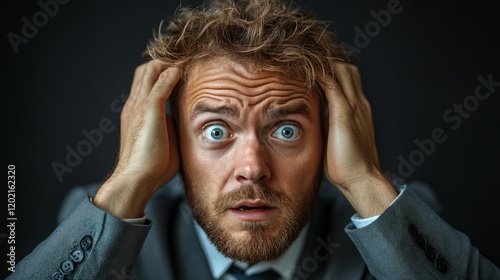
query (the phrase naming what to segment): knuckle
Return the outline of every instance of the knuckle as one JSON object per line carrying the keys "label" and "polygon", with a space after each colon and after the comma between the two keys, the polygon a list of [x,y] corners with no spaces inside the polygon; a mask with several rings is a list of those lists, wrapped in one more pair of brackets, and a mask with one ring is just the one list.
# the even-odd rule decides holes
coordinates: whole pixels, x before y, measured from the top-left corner
{"label": "knuckle", "polygon": [[167,83],[169,75],[168,74],[166,71],[162,71],[164,72],[161,72],[159,76],[157,81],[158,85],[165,85]]}
{"label": "knuckle", "polygon": [[365,105],[366,109],[370,112],[371,112],[372,108],[371,104],[368,102],[366,102]]}
{"label": "knuckle", "polygon": [[122,118],[124,116],[128,116],[133,109],[134,105],[132,101],[128,101],[124,104],[121,114]]}
{"label": "knuckle", "polygon": [[358,106],[358,103],[356,101],[350,100],[348,102],[350,106],[353,110],[356,110]]}
{"label": "knuckle", "polygon": [[147,66],[148,62],[144,63],[140,65],[135,69],[134,76],[138,76],[142,74]]}
{"label": "knuckle", "polygon": [[371,104],[370,103],[366,98],[366,97],[363,96],[362,99],[362,104],[367,107],[370,108],[371,108]]}
{"label": "knuckle", "polygon": [[153,72],[160,71],[164,68],[164,66],[161,61],[154,60],[150,60],[152,61],[149,61],[147,66],[149,70]]}
{"label": "knuckle", "polygon": [[359,74],[359,69],[356,65],[352,64],[349,65],[351,69],[355,74]]}

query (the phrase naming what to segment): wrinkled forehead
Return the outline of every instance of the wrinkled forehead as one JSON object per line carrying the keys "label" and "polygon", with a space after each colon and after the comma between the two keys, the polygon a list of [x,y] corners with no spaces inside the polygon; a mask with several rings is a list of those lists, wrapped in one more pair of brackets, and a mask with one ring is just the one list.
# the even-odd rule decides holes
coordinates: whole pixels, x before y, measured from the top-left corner
{"label": "wrinkled forehead", "polygon": [[253,60],[238,61],[234,59],[217,56],[215,57],[205,58],[199,61],[189,63],[186,68],[186,73],[185,78],[188,83],[192,83],[202,76],[215,75],[222,73],[227,74],[232,74],[251,79],[259,79],[267,77],[273,77],[277,80],[283,83],[292,83],[306,87],[306,81],[294,74],[294,69],[286,69],[268,66],[262,64]]}
{"label": "wrinkled forehead", "polygon": [[210,96],[224,98],[239,97],[257,100],[270,97],[274,99],[295,97],[300,96],[309,102],[313,103],[317,103],[319,99],[319,93],[317,89],[308,87],[304,80],[291,75],[287,75],[285,71],[274,71],[268,70],[251,61],[239,62],[223,57],[216,57],[197,62],[186,69],[182,91],[185,103],[188,107],[203,97]]}

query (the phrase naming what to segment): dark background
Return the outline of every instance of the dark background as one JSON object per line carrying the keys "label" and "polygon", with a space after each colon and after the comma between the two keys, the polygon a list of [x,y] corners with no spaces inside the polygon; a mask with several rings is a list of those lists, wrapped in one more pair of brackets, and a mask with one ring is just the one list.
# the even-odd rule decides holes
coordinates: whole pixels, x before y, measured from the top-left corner
{"label": "dark background", "polygon": [[[55,228],[59,204],[71,187],[102,180],[113,166],[117,152],[119,128],[119,112],[110,107],[123,95],[127,95],[135,67],[143,62],[140,55],[161,20],[172,14],[178,5],[176,1],[72,1],[58,7],[59,11],[25,44],[21,44],[16,55],[7,37],[9,31],[22,36],[22,16],[33,22],[33,15],[42,9],[36,1],[18,1],[15,7],[4,2],[1,13],[3,31],[1,64],[6,74],[2,75],[3,133],[2,168],[7,169],[7,164],[16,164],[16,256],[18,262]],[[499,87],[454,130],[443,118],[443,113],[455,104],[462,104],[465,98],[474,94],[480,75],[486,78],[491,74],[494,81],[500,81],[499,52],[500,48],[498,15],[492,6],[480,1],[473,3],[401,0],[401,13],[392,15],[390,22],[371,38],[370,44],[360,49],[358,64],[362,75],[365,93],[372,104],[381,161],[385,170],[398,175],[399,155],[408,160],[410,153],[418,148],[413,141],[431,137],[433,129],[442,128],[447,136],[446,142],[436,145],[435,150],[405,181],[423,181],[434,189],[443,207],[442,217],[456,228],[467,234],[482,254],[500,265],[500,243],[498,236],[500,209],[498,202],[499,172]],[[363,30],[374,19],[371,13],[386,9],[389,1],[304,1],[300,3],[330,24],[329,29],[338,32],[337,41],[355,46],[355,26]],[[99,128],[99,121],[109,118],[116,129],[104,135],[102,141],[69,173],[64,173],[60,183],[52,167],[54,161],[64,164],[68,146],[74,149],[85,137],[82,132]],[[7,239],[2,235],[1,261],[5,264]],[[199,1],[182,1],[195,6]],[[8,231],[2,225],[0,233]]]}

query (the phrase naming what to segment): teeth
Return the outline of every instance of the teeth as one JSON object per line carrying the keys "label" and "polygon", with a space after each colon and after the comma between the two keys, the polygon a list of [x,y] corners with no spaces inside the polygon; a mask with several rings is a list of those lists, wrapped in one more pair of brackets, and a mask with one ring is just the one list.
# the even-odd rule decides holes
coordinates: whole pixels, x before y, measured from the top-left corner
{"label": "teeth", "polygon": [[254,207],[256,208],[252,207],[242,206],[241,207],[237,209],[240,211],[251,211],[264,210],[268,208],[266,207]]}

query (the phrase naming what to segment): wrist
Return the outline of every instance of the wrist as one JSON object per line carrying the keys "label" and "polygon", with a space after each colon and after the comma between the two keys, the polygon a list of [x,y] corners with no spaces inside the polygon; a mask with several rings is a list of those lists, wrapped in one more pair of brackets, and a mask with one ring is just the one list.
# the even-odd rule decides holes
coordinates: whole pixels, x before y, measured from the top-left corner
{"label": "wrist", "polygon": [[397,192],[387,178],[378,169],[377,171],[354,182],[350,182],[347,187],[341,188],[341,190],[361,218],[367,218],[382,214],[387,209],[397,196]]}
{"label": "wrist", "polygon": [[134,179],[132,176],[113,175],[100,187],[93,200],[94,205],[114,216],[121,219],[134,218],[139,218],[143,216],[145,207],[154,193],[156,189],[143,180]]}

